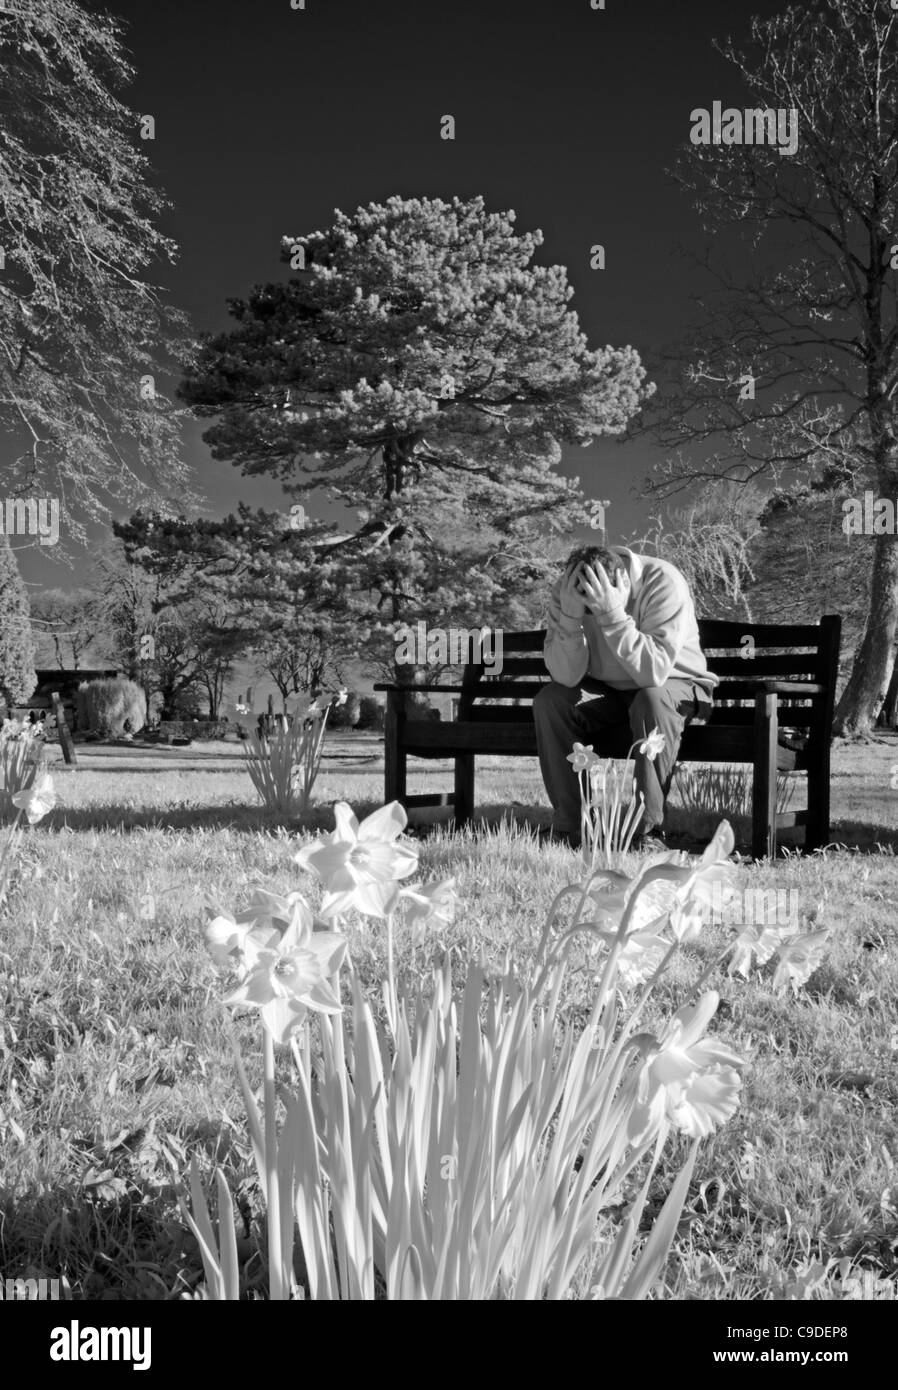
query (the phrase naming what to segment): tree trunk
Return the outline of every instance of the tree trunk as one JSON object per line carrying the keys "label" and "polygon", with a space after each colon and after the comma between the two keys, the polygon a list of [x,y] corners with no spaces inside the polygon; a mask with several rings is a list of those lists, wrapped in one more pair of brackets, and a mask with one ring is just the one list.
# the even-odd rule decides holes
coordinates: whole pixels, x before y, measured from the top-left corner
{"label": "tree trunk", "polygon": [[[836,710],[834,729],[836,733],[851,737],[865,737],[870,733],[889,690],[893,673],[896,644],[898,640],[898,535],[881,535],[874,538],[875,548],[868,614],[863,638],[856,654],[851,673]],[[894,495],[894,487],[891,492],[881,491],[884,496]]]}
{"label": "tree trunk", "polygon": [[898,659],[893,659],[892,673],[886,697],[877,719],[877,727],[896,727],[896,714],[898,714]]}

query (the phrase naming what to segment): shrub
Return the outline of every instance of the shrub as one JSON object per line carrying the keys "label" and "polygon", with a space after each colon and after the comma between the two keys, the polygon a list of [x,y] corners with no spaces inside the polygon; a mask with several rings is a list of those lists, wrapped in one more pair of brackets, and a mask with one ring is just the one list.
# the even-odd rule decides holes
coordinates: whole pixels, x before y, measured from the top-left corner
{"label": "shrub", "polygon": [[369,730],[382,731],[384,727],[385,713],[385,707],[376,696],[361,696],[359,718],[357,726],[360,730]]}
{"label": "shrub", "polygon": [[332,729],[343,729],[354,728],[358,725],[361,711],[361,699],[357,692],[348,692],[345,702],[341,705],[334,705],[330,713],[330,725]]}
{"label": "shrub", "polygon": [[122,734],[126,720],[130,721],[133,730],[141,730],[146,723],[146,696],[141,687],[129,679],[118,677],[82,682],[77,691],[77,715],[79,728],[102,737],[116,737]]}

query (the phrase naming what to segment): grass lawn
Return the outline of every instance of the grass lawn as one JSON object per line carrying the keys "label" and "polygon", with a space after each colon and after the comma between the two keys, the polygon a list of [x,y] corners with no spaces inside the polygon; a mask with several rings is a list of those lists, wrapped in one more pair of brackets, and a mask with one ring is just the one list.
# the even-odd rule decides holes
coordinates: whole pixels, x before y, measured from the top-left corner
{"label": "grass lawn", "polygon": [[[65,1276],[74,1298],[161,1299],[196,1289],[203,1279],[199,1253],[177,1210],[176,1188],[194,1154],[205,1176],[217,1162],[228,1172],[245,1225],[240,1246],[250,1284],[265,1273],[255,1249],[260,1204],[230,1049],[231,1019],[217,1003],[222,989],[202,942],[202,902],[210,892],[226,910],[241,908],[252,884],[319,891],[290,861],[307,834],[333,825],[330,802],[347,799],[361,815],[383,801],[382,745],[374,735],[330,737],[312,811],[299,826],[260,811],[237,744],[208,744],[185,749],[79,746],[76,770],[53,763],[60,805],[25,835],[7,903],[0,909],[0,1278]],[[827,958],[796,999],[773,993],[769,969],[746,982],[720,974],[721,1007],[711,1027],[747,1059],[742,1106],[733,1120],[703,1145],[663,1297],[713,1299],[779,1298],[802,1287],[814,1298],[895,1297],[898,1284],[898,792],[891,786],[898,742],[889,736],[863,747],[835,748],[832,847],[806,860],[791,852],[772,865],[740,868],[746,886],[796,890],[801,920],[833,928]],[[460,835],[438,823],[421,843],[422,877],[455,876],[463,906],[455,923],[417,947],[398,941],[400,975],[419,975],[450,946],[458,979],[473,956],[499,965],[505,952],[527,965],[554,893],[579,876],[579,857],[559,846],[542,849],[505,811],[514,802],[548,818],[536,760],[481,760],[477,770],[482,822]],[[727,934],[713,926],[681,956],[658,996],[658,1017],[668,1015]],[[384,977],[383,937],[369,924],[352,930],[350,950],[372,988]],[[448,765],[414,763],[411,791],[452,786]],[[572,973],[566,1004],[575,1016],[588,1007],[588,977]],[[237,1019],[236,1033],[254,1046],[256,1024]],[[683,813],[672,808],[671,827],[685,829]],[[715,820],[687,827],[703,838]],[[668,1184],[663,1174],[654,1200],[660,1206]],[[670,1149],[671,1171],[684,1151]]]}

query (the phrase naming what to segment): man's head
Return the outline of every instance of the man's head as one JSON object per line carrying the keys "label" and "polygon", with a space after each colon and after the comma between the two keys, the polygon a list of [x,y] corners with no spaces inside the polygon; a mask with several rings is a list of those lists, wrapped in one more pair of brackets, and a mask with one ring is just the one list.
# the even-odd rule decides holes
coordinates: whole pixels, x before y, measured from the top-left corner
{"label": "man's head", "polygon": [[615,577],[618,571],[626,572],[626,567],[621,557],[607,547],[595,545],[585,545],[574,549],[569,556],[565,565],[565,575],[569,573],[581,565],[602,565],[611,583],[615,583]]}

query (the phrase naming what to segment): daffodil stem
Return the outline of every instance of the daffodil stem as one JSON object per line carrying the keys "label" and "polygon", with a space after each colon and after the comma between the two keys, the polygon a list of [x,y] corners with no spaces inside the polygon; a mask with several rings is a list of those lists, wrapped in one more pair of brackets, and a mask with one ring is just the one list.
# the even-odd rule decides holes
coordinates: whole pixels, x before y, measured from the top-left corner
{"label": "daffodil stem", "polygon": [[277,1160],[278,1148],[277,1137],[275,1066],[274,1041],[268,1028],[263,1028],[264,1052],[264,1110],[269,1262],[269,1296],[272,1301],[282,1301],[289,1296],[284,1287],[281,1248],[281,1228]]}
{"label": "daffodil stem", "polygon": [[394,967],[393,932],[393,921],[392,914],[388,914],[386,919],[387,929],[387,959],[390,1018],[390,1026],[395,1039],[398,1023],[398,999],[395,980]]}

